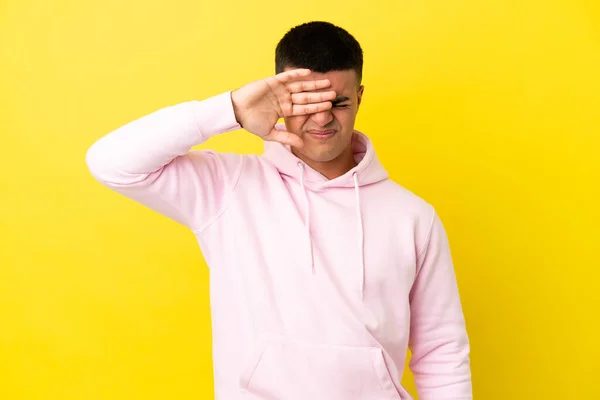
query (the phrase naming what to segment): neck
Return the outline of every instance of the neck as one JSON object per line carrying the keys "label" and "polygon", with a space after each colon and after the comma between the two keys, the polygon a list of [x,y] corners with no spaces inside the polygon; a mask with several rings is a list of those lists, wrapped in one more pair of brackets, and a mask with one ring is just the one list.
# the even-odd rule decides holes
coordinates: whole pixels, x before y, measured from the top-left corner
{"label": "neck", "polygon": [[291,150],[294,154],[313,169],[321,174],[330,180],[331,180],[343,175],[357,165],[351,147],[346,151],[345,151],[333,160],[325,162],[321,162],[309,159],[301,154]]}

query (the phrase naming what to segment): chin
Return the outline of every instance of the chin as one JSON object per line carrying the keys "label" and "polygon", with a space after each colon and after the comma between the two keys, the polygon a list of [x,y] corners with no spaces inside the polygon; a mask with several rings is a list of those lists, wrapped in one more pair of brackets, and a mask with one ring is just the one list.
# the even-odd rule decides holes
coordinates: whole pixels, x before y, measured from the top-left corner
{"label": "chin", "polygon": [[305,156],[313,161],[323,163],[331,162],[332,161],[339,157],[340,154],[328,152],[319,151],[315,152],[307,151],[309,152],[303,153]]}

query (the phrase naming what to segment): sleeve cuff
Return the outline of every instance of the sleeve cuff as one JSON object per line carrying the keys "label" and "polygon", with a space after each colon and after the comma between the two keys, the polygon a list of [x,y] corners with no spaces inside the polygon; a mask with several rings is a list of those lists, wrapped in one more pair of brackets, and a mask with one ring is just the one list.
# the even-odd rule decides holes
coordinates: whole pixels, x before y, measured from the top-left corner
{"label": "sleeve cuff", "polygon": [[213,136],[223,133],[241,129],[241,125],[237,121],[235,117],[231,95],[231,91],[226,92],[200,101],[192,101],[191,103],[194,120],[202,141],[204,141]]}

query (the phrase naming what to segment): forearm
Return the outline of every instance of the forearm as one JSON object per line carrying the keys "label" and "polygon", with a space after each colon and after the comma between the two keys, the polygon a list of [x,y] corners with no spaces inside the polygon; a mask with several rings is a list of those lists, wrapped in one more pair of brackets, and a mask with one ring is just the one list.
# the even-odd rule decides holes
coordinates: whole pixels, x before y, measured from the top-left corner
{"label": "forearm", "polygon": [[212,136],[240,128],[235,118],[229,92],[200,101],[191,101],[164,108],[128,123],[101,138],[92,145],[87,152],[86,159],[89,169],[97,179],[110,186],[124,186],[137,184],[153,173],[159,170],[179,156],[185,155],[194,146],[202,143]]}
{"label": "forearm", "polygon": [[469,342],[464,325],[458,322],[453,324],[439,325],[437,329],[424,330],[420,337],[415,339],[410,367],[413,373],[420,400],[472,400],[472,391],[470,361],[469,355],[470,351]]}

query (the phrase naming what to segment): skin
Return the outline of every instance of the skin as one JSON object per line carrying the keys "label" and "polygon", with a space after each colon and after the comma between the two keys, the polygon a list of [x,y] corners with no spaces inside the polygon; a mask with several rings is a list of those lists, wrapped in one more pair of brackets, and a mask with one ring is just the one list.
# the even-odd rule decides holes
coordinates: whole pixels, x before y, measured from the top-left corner
{"label": "skin", "polygon": [[[288,69],[282,73],[250,83],[233,91],[231,95],[235,116],[239,124],[248,131],[266,140],[279,142],[291,146],[293,154],[330,180],[342,175],[356,165],[352,152],[352,134],[364,87],[359,84],[354,70],[332,71],[325,73],[318,73],[305,69]],[[334,134],[323,139],[310,133],[315,130],[332,130]],[[284,119],[287,131],[280,131],[274,128],[280,118]]]}
{"label": "skin", "polygon": [[[304,146],[297,148],[292,148],[293,153],[311,167],[329,179],[333,179],[344,174],[356,165],[352,149],[352,140],[355,121],[361,102],[364,86],[358,84],[355,70],[342,70],[311,74],[318,79],[327,79],[331,84],[329,88],[336,93],[336,97],[332,102],[332,108],[307,115],[291,116],[284,119],[287,130],[296,134],[303,140]],[[316,130],[334,130],[334,134],[326,139],[322,139],[310,133]]]}

